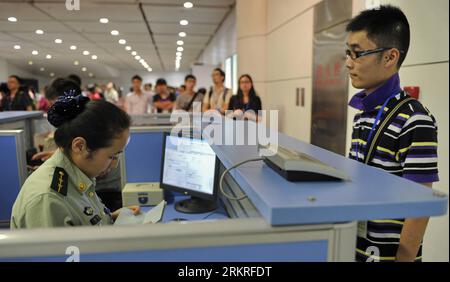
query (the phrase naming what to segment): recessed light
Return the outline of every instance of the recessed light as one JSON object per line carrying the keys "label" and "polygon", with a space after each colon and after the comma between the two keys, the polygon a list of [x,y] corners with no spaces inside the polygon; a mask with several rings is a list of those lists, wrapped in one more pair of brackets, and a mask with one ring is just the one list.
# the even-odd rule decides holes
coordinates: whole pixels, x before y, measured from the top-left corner
{"label": "recessed light", "polygon": [[126,44],[126,40],[124,39],[120,39],[119,42],[119,44],[123,44],[122,45]]}
{"label": "recessed light", "polygon": [[74,61],[74,65],[79,65],[79,62],[78,61]]}
{"label": "recessed light", "polygon": [[88,73],[89,77],[93,77],[93,73],[89,73],[89,75]]}
{"label": "recessed light", "polygon": [[33,50],[32,53],[32,55],[37,55],[40,53],[36,50]]}
{"label": "recessed light", "polygon": [[185,26],[189,24],[190,23],[186,20],[182,20],[178,23],[180,23],[180,25]]}
{"label": "recessed light", "polygon": [[18,50],[22,48],[21,47],[20,45],[14,45],[14,49]]}
{"label": "recessed light", "polygon": [[28,63],[29,65],[33,65],[33,61],[29,61]]}
{"label": "recessed light", "polygon": [[184,45],[184,42],[182,40],[178,40],[177,43],[177,45],[181,45],[179,46]]}
{"label": "recessed light", "polygon": [[92,55],[91,57],[93,60],[97,60],[98,57],[96,55]]}
{"label": "recessed light", "polygon": [[40,71],[45,71],[45,69],[46,68],[42,67],[41,66]]}
{"label": "recessed light", "polygon": [[90,52],[86,50],[84,52],[83,50],[83,55],[87,56],[88,54],[89,56]]}
{"label": "recessed light", "polygon": [[46,59],[51,59],[53,57],[49,54],[47,54],[46,57]]}
{"label": "recessed light", "polygon": [[182,52],[176,52],[176,56],[180,56],[181,57],[182,56]]}
{"label": "recessed light", "polygon": [[136,56],[135,57],[136,60],[140,60],[142,58],[138,55]]}
{"label": "recessed light", "polygon": [[70,45],[70,50],[76,50],[77,48],[77,46],[73,45],[71,47]]}
{"label": "recessed light", "polygon": [[44,33],[44,31],[40,29],[38,29],[34,32],[39,35],[45,34]]}
{"label": "recessed light", "polygon": [[109,19],[107,18],[101,18],[99,19],[100,23],[104,23],[105,24],[109,22]]}
{"label": "recessed light", "polygon": [[137,55],[137,52],[136,51],[132,51],[131,54],[133,56]]}
{"label": "recessed light", "polygon": [[17,18],[13,17],[8,17],[8,21],[13,22],[17,22]]}
{"label": "recessed light", "polygon": [[181,47],[177,47],[177,51],[182,52],[184,51],[184,48],[180,46]]}
{"label": "recessed light", "polygon": [[55,39],[55,43],[60,44],[62,43],[62,40],[60,39]]}
{"label": "recessed light", "polygon": [[52,71],[52,73],[50,73],[50,77],[53,77],[55,75]]}
{"label": "recessed light", "polygon": [[139,62],[142,64],[145,62],[144,59],[140,59]]}
{"label": "recessed light", "polygon": [[184,7],[188,9],[193,7],[193,3],[189,2],[185,2],[184,5]]}
{"label": "recessed light", "polygon": [[187,34],[184,32],[179,32],[178,36],[179,34],[179,37],[186,37]]}
{"label": "recessed light", "polygon": [[112,30],[111,33],[111,35],[115,36],[119,35],[119,31],[115,30]]}
{"label": "recessed light", "polygon": [[132,49],[131,46],[127,46],[124,48],[128,51],[130,51]]}
{"label": "recessed light", "polygon": [[82,67],[82,69],[80,69],[84,72],[88,70],[87,69],[86,67]]}

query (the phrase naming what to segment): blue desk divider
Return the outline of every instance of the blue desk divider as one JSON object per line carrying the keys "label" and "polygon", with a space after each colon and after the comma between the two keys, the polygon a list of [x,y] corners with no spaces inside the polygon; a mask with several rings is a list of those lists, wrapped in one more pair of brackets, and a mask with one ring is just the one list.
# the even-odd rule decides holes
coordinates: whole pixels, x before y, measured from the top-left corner
{"label": "blue desk divider", "polygon": [[124,158],[125,166],[125,173],[126,179],[125,183],[150,182],[159,182],[160,178],[161,165],[163,138],[163,132],[143,132],[145,131],[135,132],[131,131],[130,141],[125,150]]}
{"label": "blue desk divider", "polygon": [[25,149],[24,145],[25,143],[23,130],[0,130],[0,177],[1,181],[0,190],[0,222],[7,222],[10,220],[12,207],[16,199],[22,185],[26,177],[26,170]]}

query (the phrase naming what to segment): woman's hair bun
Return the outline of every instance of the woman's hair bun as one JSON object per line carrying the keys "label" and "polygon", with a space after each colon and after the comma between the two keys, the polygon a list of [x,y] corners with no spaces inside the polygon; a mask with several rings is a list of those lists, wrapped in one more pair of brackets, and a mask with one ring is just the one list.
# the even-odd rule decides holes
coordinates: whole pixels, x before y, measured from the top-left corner
{"label": "woman's hair bun", "polygon": [[68,121],[72,120],[84,111],[86,103],[91,100],[83,95],[76,95],[76,90],[71,90],[63,94],[65,95],[60,96],[57,100],[48,111],[48,120],[53,126],[58,127]]}

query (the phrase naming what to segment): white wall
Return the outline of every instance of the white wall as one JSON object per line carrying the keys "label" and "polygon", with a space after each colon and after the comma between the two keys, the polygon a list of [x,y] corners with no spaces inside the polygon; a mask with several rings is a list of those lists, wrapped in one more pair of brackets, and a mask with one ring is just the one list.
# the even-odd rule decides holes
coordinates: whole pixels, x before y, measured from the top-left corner
{"label": "white wall", "polygon": [[232,10],[224,21],[221,26],[208,45],[204,50],[200,56],[198,61],[206,65],[220,66],[224,63],[225,59],[231,56],[236,53],[236,10],[234,7]]}
{"label": "white wall", "polygon": [[[303,1],[287,0],[268,0],[267,40],[267,94],[268,100],[266,104],[267,108],[280,110],[280,130],[284,133],[306,142],[310,142],[311,120],[312,94],[313,30],[313,7],[320,0],[307,0]],[[296,106],[296,88],[305,88],[305,107]]]}

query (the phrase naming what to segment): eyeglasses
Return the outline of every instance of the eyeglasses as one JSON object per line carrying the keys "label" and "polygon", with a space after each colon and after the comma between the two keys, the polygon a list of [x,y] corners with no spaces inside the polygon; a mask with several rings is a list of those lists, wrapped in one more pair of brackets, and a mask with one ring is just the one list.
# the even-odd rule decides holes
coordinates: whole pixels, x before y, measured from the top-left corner
{"label": "eyeglasses", "polygon": [[[395,48],[393,47],[381,47],[383,48],[372,49],[374,50],[357,51],[353,51],[349,49],[347,49],[345,50],[346,56],[346,58],[350,58],[353,60],[355,60],[361,57],[369,55],[386,51]],[[400,53],[404,53],[404,51],[403,50],[399,50]]]}

